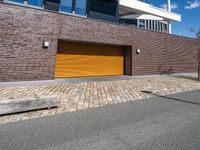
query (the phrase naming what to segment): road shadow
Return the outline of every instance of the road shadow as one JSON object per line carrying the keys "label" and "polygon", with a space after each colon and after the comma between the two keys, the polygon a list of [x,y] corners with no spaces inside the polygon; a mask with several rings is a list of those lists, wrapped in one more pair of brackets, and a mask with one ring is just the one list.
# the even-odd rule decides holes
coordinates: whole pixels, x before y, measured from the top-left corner
{"label": "road shadow", "polygon": [[140,91],[146,94],[148,94],[158,97],[167,99],[181,102],[192,104],[196,105],[200,105],[200,103],[189,101],[176,98],[168,96],[159,95],[154,93],[150,91]]}

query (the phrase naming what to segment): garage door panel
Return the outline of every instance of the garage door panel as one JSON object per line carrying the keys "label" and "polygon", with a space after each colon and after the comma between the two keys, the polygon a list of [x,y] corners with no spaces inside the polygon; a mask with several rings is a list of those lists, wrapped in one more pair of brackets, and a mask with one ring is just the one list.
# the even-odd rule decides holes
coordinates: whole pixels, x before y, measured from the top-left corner
{"label": "garage door panel", "polygon": [[83,44],[71,43],[65,42],[67,43],[61,43],[61,44],[58,48],[58,53],[56,57],[56,62],[55,77],[69,77],[88,76],[93,76],[114,75],[122,75],[124,71],[124,52],[123,48],[108,46],[103,46]]}

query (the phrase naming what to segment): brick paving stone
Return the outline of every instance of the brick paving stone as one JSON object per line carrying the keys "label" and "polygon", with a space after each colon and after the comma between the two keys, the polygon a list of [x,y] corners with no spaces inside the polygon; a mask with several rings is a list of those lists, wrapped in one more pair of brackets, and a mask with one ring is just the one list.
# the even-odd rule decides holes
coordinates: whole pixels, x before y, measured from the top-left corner
{"label": "brick paving stone", "polygon": [[43,85],[29,86],[10,87],[0,88],[0,100],[6,99],[23,98],[33,96],[37,97],[51,95],[61,95],[61,106],[58,108],[47,110],[42,110],[17,114],[9,115],[0,117],[0,124],[11,122],[42,117],[52,115],[68,112],[99,107],[107,105],[122,103],[147,98],[154,96],[153,94],[148,94],[141,91],[150,91],[158,95],[165,95],[174,94],[182,92],[200,89],[200,82],[193,80],[189,78],[169,76],[163,76],[163,77],[140,79],[125,80],[109,81],[93,82],[77,83],[71,83],[53,84],[49,85],[47,84]]}

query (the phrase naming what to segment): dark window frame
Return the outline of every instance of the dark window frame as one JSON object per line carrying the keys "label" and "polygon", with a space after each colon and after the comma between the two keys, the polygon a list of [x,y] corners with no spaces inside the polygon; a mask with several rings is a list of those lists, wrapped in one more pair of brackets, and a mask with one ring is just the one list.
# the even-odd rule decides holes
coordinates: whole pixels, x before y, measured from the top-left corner
{"label": "dark window frame", "polygon": [[[102,0],[88,0],[88,6],[90,7],[87,7],[88,11],[88,13],[87,14],[89,18],[97,19],[111,22],[119,23],[119,1],[117,0],[108,0],[109,1]],[[106,10],[104,13],[105,7],[98,5],[96,4],[101,3],[103,4],[101,5],[105,5],[108,2],[110,1],[111,6],[110,4],[109,6],[108,4],[107,11]],[[110,11],[109,13],[109,11],[112,6],[116,9],[113,9],[111,13]],[[113,2],[113,5],[112,4]],[[101,9],[102,8],[104,9]]]}
{"label": "dark window frame", "polygon": [[[72,0],[72,7],[71,5],[72,10],[71,13],[77,15],[83,16],[87,16],[88,12],[88,1],[90,0],[86,0],[85,9],[85,15],[81,15],[76,13],[76,6],[77,0]],[[51,0],[43,0],[45,5],[45,9],[48,10],[53,11],[55,10],[47,9],[46,3]],[[61,0],[57,0],[59,1],[58,7],[59,5],[59,9],[54,11],[59,12],[60,12],[60,10]],[[67,12],[61,11],[65,13],[69,13],[71,12]]]}

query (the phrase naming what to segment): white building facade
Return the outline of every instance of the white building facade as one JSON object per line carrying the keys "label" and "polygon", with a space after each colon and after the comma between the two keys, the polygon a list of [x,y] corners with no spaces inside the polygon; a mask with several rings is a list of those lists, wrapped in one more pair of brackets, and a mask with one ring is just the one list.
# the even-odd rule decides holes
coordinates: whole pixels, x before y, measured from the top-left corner
{"label": "white building facade", "polygon": [[180,22],[181,20],[181,15],[171,12],[171,4],[170,0],[167,0],[166,2],[167,6],[167,10],[157,7],[151,5],[145,2],[147,1],[143,0],[119,0],[119,14],[120,22],[128,24],[126,23],[132,24],[132,25],[137,27],[146,29],[160,32],[164,32],[171,33],[172,31],[171,26],[171,22],[175,22],[173,21]]}

